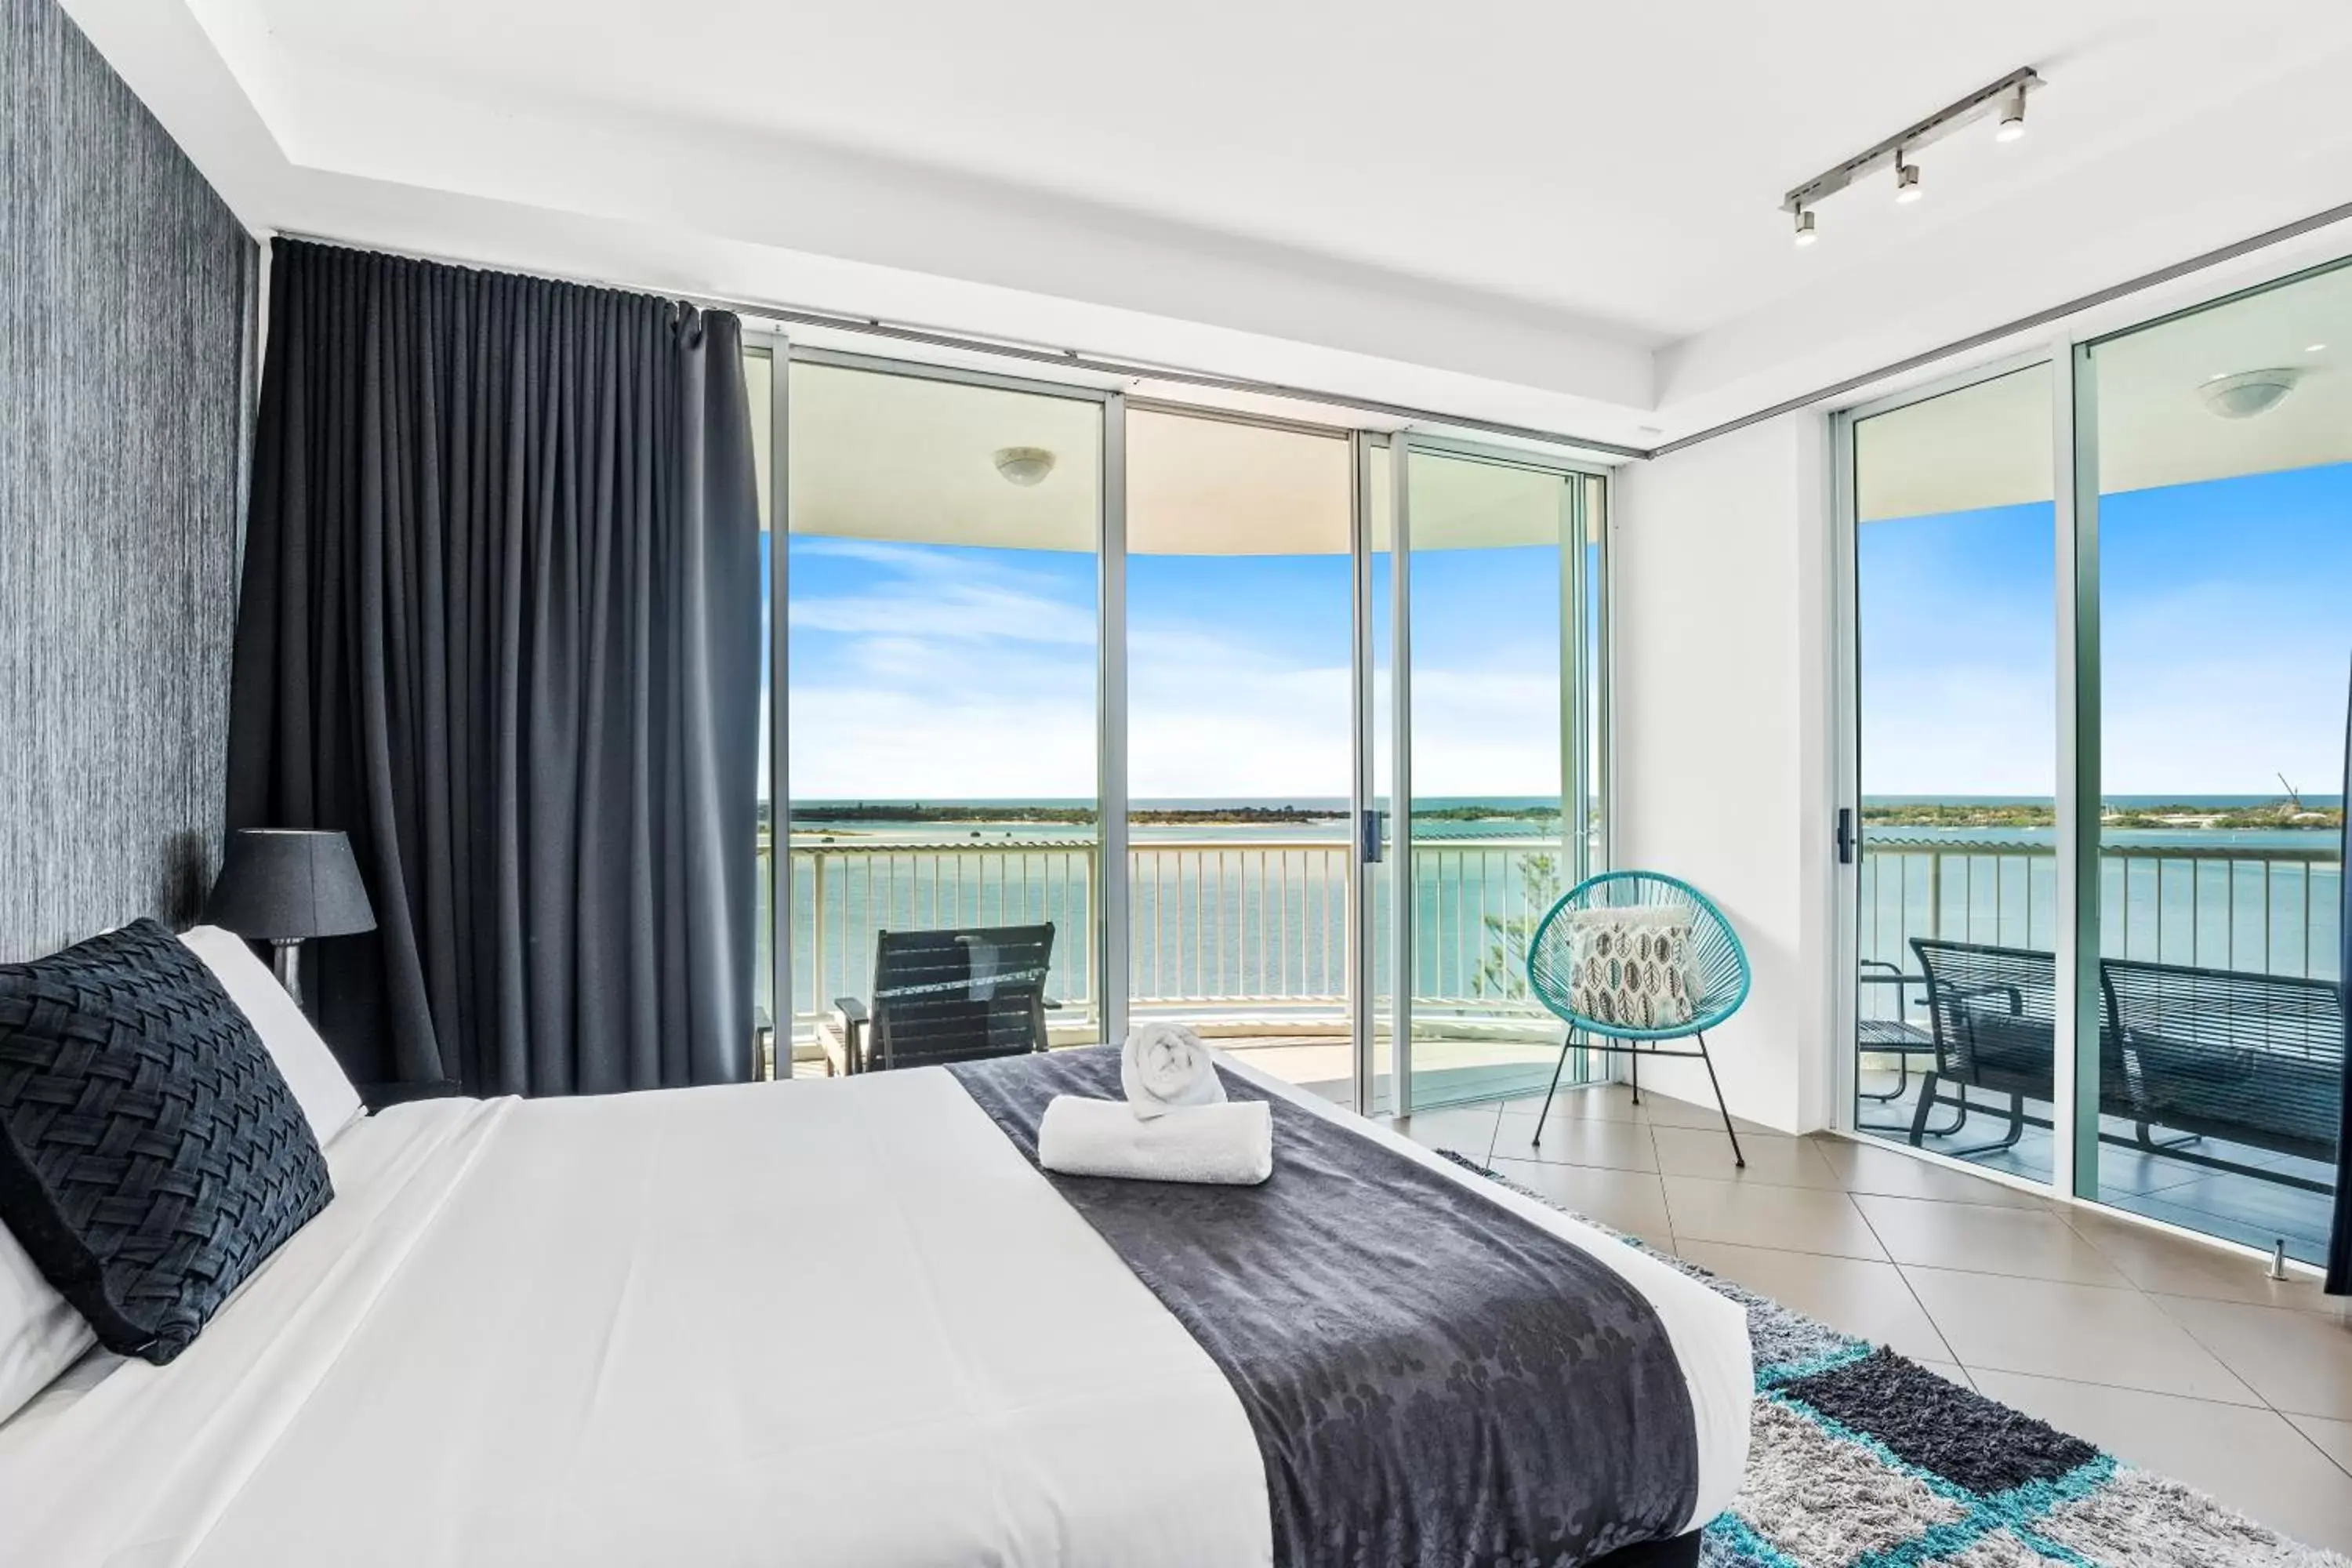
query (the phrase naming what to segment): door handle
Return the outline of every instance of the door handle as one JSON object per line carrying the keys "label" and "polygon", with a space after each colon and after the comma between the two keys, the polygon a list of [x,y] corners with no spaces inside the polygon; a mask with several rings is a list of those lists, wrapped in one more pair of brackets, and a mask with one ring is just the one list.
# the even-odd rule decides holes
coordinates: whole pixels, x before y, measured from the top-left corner
{"label": "door handle", "polygon": [[1366,808],[1359,812],[1359,857],[1364,864],[1380,864],[1382,858],[1381,823],[1384,814],[1376,809]]}
{"label": "door handle", "polygon": [[1854,859],[1855,842],[1853,808],[1841,807],[1837,810],[1835,823],[1835,840],[1838,861],[1842,864],[1852,864]]}

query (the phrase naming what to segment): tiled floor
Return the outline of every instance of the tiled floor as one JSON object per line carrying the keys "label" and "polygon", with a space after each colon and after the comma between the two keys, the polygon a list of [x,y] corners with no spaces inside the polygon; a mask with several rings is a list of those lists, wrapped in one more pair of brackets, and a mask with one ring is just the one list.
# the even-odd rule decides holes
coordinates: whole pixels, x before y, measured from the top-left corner
{"label": "tiled floor", "polygon": [[1741,1125],[1748,1168],[1738,1172],[1714,1110],[1604,1086],[1565,1093],[1533,1144],[1540,1100],[1431,1110],[1399,1124],[1417,1141],[1465,1154],[1543,1194],[1850,1331],[1872,1338],[2133,1460],[2178,1478],[2312,1543],[2352,1553],[2352,1321],[2306,1278],[2273,1285],[2258,1262],[1862,1143],[1828,1137],[1795,1139]]}

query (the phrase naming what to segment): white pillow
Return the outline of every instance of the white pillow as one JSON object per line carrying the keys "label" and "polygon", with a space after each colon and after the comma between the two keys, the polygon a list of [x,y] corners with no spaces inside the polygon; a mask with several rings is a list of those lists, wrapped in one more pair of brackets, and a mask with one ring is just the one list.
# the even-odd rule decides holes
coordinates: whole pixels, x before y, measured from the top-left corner
{"label": "white pillow", "polygon": [[1570,1006],[1581,1017],[1643,1029],[1670,1029],[1689,1022],[1697,1001],[1693,917],[1688,910],[1657,906],[1591,908],[1569,912],[1571,959]]}
{"label": "white pillow", "polygon": [[324,1042],[299,1008],[242,938],[220,928],[197,926],[182,934],[181,940],[205,963],[250,1023],[293,1093],[321,1148],[363,1112],[361,1098]]}
{"label": "white pillow", "polygon": [[0,1226],[0,1422],[5,1422],[97,1342],[89,1323],[50,1285],[11,1232]]}

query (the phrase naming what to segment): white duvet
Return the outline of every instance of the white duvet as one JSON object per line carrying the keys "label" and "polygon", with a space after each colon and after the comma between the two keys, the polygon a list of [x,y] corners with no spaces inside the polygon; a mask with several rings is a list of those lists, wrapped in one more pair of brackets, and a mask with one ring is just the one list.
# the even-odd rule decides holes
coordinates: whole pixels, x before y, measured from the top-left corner
{"label": "white duvet", "polygon": [[[943,1071],[919,1070],[838,1080],[562,1100],[427,1101],[355,1124],[329,1149],[338,1194],[167,1368],[95,1354],[0,1429],[0,1563],[10,1567],[547,1564],[564,1568],[1023,1564],[1189,1568],[1267,1563],[1271,1550],[1260,1457],[1240,1404],[1216,1366]],[[1367,1131],[1601,1255],[1652,1300],[1681,1357],[1698,1421],[1700,1522],[1730,1501],[1746,1459],[1750,1378],[1744,1319],[1735,1305],[1633,1250],[1370,1128]]]}

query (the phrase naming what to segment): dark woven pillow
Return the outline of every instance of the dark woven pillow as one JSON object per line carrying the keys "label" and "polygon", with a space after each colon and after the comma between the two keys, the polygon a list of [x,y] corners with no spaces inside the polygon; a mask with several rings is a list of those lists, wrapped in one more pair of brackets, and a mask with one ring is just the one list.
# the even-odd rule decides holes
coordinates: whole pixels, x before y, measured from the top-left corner
{"label": "dark woven pillow", "polygon": [[154,921],[142,921],[35,963],[0,966],[0,1217],[60,1294],[87,1318],[106,1348],[162,1364],[191,1342],[225,1299],[332,1196],[324,1157],[293,1095],[247,1020],[198,958]]}

